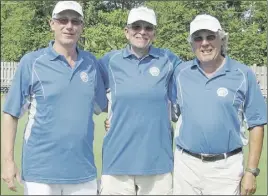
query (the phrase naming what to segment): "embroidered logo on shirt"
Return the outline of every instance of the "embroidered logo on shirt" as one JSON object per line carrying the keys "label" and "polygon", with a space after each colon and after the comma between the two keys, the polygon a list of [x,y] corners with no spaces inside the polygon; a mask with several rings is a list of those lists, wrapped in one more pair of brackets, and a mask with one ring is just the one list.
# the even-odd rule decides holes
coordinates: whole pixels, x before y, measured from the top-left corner
{"label": "embroidered logo on shirt", "polygon": [[81,80],[84,82],[88,82],[88,74],[85,72],[81,72],[80,75]]}
{"label": "embroidered logo on shirt", "polygon": [[149,70],[150,74],[153,76],[158,76],[160,72],[159,68],[155,67],[151,67]]}
{"label": "embroidered logo on shirt", "polygon": [[225,97],[227,94],[228,96],[228,90],[226,88],[222,87],[218,88],[217,92],[218,96]]}

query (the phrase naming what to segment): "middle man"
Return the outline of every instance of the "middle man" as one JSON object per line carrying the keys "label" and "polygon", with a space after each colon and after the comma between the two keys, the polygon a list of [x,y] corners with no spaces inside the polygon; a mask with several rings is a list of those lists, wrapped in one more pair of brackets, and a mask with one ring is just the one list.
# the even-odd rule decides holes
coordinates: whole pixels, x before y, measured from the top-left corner
{"label": "middle man", "polygon": [[129,13],[127,24],[124,30],[129,43],[124,49],[113,51],[106,54],[100,61],[101,70],[106,88],[110,93],[110,104],[108,115],[110,123],[110,127],[104,138],[102,155],[103,159],[101,185],[100,193],[103,195],[163,195],[172,194],[172,184],[173,156],[171,130],[169,97],[168,88],[173,71],[182,61],[174,54],[168,50],[153,47],[152,44],[155,38],[156,28],[157,23],[155,13],[153,10],[146,7],[133,8]]}

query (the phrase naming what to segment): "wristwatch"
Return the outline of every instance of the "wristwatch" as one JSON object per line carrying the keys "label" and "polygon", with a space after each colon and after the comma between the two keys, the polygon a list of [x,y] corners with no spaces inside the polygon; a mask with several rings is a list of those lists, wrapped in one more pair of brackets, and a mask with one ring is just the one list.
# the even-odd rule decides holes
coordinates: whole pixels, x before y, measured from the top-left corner
{"label": "wristwatch", "polygon": [[251,173],[256,177],[259,175],[260,171],[260,169],[258,168],[247,168],[244,170]]}

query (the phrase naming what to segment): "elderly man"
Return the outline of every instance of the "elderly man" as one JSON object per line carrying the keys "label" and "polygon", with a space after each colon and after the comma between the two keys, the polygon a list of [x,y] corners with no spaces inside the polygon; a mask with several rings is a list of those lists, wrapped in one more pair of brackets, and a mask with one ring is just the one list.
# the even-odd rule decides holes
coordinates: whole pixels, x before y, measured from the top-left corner
{"label": "elderly man", "polygon": [[49,47],[29,53],[22,57],[15,75],[8,95],[5,101],[3,120],[2,136],[3,152],[2,177],[10,189],[15,191],[14,177],[19,181],[20,175],[14,160],[14,143],[18,121],[24,104],[28,104],[29,110],[28,122],[25,129],[23,146],[22,165],[22,178],[26,195],[97,195],[96,170],[93,153],[93,133],[94,125],[92,117],[94,112],[98,113],[107,106],[106,92],[97,65],[97,61],[93,55],[78,48],[77,43],[83,28],[83,16],[82,7],[76,1],[59,1],[53,11],[50,25],[56,39],[50,42]]}
{"label": "elderly man", "polygon": [[[196,57],[195,59],[181,64],[174,72],[175,98],[181,112],[181,124],[177,131],[175,156],[174,161],[174,195],[182,194],[201,195],[216,195],[227,194],[225,195],[253,194],[256,189],[256,178],[260,172],[258,165],[262,149],[264,130],[264,126],[267,122],[266,110],[266,106],[254,74],[249,67],[233,59],[226,55],[227,35],[222,28],[219,22],[215,17],[208,15],[199,15],[190,23],[190,35],[189,40]],[[244,158],[242,148],[247,144],[247,140],[244,136],[243,122],[246,122],[249,130],[249,154],[245,169],[243,165]]]}
{"label": "elderly man", "polygon": [[172,193],[172,182],[173,160],[171,129],[169,114],[168,84],[176,66],[180,64],[181,60],[168,50],[153,47],[152,43],[155,38],[156,28],[157,23],[155,14],[153,10],[146,7],[139,7],[131,10],[128,16],[127,25],[125,28],[125,35],[129,42],[126,48],[119,50],[110,52],[100,59],[101,69],[107,90],[110,90],[110,100],[109,115],[110,126],[104,139],[103,146],[103,168],[101,182],[101,194],[106,195],[115,195],[119,194],[126,195],[164,195]]}

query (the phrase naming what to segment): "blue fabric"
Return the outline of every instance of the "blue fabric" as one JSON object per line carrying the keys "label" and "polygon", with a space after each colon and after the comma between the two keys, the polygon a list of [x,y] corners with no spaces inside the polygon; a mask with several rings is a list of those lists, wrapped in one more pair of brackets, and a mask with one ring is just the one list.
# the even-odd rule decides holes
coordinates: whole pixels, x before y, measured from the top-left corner
{"label": "blue fabric", "polygon": [[173,78],[175,82],[173,88],[176,90],[173,96],[172,100],[179,104],[182,117],[182,124],[177,131],[179,135],[176,138],[176,145],[192,152],[210,154],[225,153],[231,151],[244,145],[246,141],[244,134],[243,122],[246,122],[249,128],[267,123],[267,114],[265,101],[253,72],[250,68],[226,56],[225,64],[217,71],[213,77],[207,78],[198,63],[197,59],[183,63],[175,70]]}
{"label": "blue fabric", "polygon": [[101,109],[106,108],[107,102],[104,85],[99,70],[98,62],[92,54],[78,49],[78,57],[74,69],[71,68],[64,57],[56,53],[53,48],[53,42],[51,42],[48,48],[41,49],[37,51],[28,53],[21,59],[14,77],[13,82],[6,99],[3,111],[16,117],[20,117],[23,106],[28,103],[29,111],[29,116],[25,131],[22,160],[22,180],[44,183],[79,183],[88,181],[96,178],[96,170],[94,162],[93,149],[93,139],[94,125],[92,117],[94,110],[94,104]]}
{"label": "blue fabric", "polygon": [[171,131],[171,125],[169,117],[169,107],[168,86],[175,67],[181,63],[180,59],[168,50],[151,47],[148,55],[140,59],[131,53],[128,45],[125,49],[110,52],[100,59],[101,70],[106,88],[111,90],[110,130],[108,130],[103,143],[103,169],[102,173],[108,175],[152,175],[172,172],[173,168],[173,159]]}

